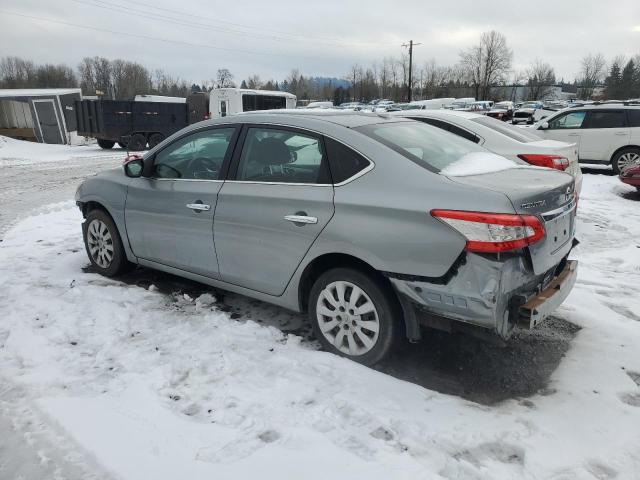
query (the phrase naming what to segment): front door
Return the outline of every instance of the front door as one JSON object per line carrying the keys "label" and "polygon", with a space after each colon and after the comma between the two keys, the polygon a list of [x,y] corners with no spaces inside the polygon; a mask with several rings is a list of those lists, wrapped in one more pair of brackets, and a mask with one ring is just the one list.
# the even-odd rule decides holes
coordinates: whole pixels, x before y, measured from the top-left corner
{"label": "front door", "polygon": [[218,265],[213,238],[213,219],[218,199],[218,194],[223,184],[222,175],[223,165],[229,160],[238,130],[234,127],[221,127],[199,131],[178,139],[156,154],[152,161],[150,176],[133,179],[128,187],[125,214],[127,233],[133,253],[140,258],[213,278],[218,278]]}
{"label": "front door", "polygon": [[39,130],[41,134],[42,142],[50,144],[61,144],[65,143],[63,139],[59,121],[55,110],[54,101],[50,99],[45,100],[34,100],[33,104],[35,111]]}
{"label": "front door", "polygon": [[594,109],[589,112],[582,130],[580,154],[581,158],[597,161],[610,161],[612,153],[619,148],[629,144],[630,140],[630,130],[626,123],[626,116],[624,110],[606,110]]}
{"label": "front door", "polygon": [[272,295],[281,295],[301,261],[319,234],[333,215],[333,187],[329,179],[326,155],[319,137],[309,132],[293,129],[256,126],[246,128],[242,151],[237,153],[232,163],[231,180],[227,180],[220,191],[214,223],[214,236],[219,262],[221,279],[227,282]]}
{"label": "front door", "polygon": [[579,157],[583,158],[581,153],[581,140],[582,128],[586,115],[587,111],[570,111],[559,115],[548,121],[549,127],[543,130],[536,130],[546,138],[574,144],[578,145]]}

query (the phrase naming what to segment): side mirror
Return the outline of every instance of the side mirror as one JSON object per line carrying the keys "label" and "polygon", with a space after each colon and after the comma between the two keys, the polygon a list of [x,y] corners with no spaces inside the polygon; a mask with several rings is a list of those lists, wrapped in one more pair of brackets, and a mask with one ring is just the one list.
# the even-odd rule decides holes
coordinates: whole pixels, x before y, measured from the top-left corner
{"label": "side mirror", "polygon": [[144,162],[141,156],[135,155],[131,155],[126,157],[123,163],[123,168],[126,176],[132,178],[136,178],[141,177],[144,169]]}
{"label": "side mirror", "polygon": [[546,121],[542,121],[540,124],[539,129],[544,130],[548,129],[549,127],[549,123]]}

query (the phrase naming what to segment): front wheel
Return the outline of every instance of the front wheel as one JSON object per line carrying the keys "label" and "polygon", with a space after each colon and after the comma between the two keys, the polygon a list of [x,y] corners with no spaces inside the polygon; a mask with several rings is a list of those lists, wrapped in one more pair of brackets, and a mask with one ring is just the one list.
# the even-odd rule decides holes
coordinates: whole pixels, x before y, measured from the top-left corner
{"label": "front wheel", "polygon": [[122,273],[132,266],[128,261],[116,226],[110,216],[101,210],[92,210],[87,216],[83,226],[83,234],[86,251],[95,270],[104,275],[111,277]]}
{"label": "front wheel", "polygon": [[615,174],[619,175],[621,171],[628,167],[628,166],[640,163],[640,149],[633,147],[629,148],[626,148],[616,153],[612,159],[611,163]]}
{"label": "front wheel", "polygon": [[336,268],[326,272],[317,279],[311,290],[309,300],[309,317],[316,336],[325,349],[365,365],[374,365],[388,355],[400,334],[400,310],[395,299],[389,289],[381,280],[354,269]]}

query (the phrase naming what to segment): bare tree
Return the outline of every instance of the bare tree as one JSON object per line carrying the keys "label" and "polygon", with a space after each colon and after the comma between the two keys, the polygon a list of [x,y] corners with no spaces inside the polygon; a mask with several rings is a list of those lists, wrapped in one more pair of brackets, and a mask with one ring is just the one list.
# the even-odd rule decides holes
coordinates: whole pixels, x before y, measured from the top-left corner
{"label": "bare tree", "polygon": [[583,99],[589,99],[592,95],[595,87],[602,82],[606,73],[606,61],[603,55],[599,53],[595,54],[589,54],[581,59],[581,64],[580,79],[579,81],[581,85],[580,96]]}
{"label": "bare tree", "polygon": [[468,48],[460,53],[460,60],[469,80],[475,91],[477,99],[487,99],[491,94],[491,87],[503,83],[506,76],[510,70],[513,56],[513,52],[507,45],[506,37],[502,34],[496,31],[482,33],[479,44]]}
{"label": "bare tree", "polygon": [[233,82],[234,77],[228,69],[224,68],[217,71],[216,80],[216,88],[233,88],[237,85]]}
{"label": "bare tree", "polygon": [[248,78],[246,82],[247,88],[252,89],[259,89],[262,87],[263,83],[258,75],[253,75]]}
{"label": "bare tree", "polygon": [[529,100],[543,100],[547,98],[552,91],[556,80],[555,77],[555,71],[551,65],[536,58],[531,64],[526,71],[527,85],[527,96]]}

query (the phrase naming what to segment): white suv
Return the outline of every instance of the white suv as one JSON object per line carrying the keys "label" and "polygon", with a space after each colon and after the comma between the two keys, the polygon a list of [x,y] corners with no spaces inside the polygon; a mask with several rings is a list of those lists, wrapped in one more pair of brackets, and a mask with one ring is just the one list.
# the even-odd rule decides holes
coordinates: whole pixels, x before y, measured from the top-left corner
{"label": "white suv", "polygon": [[576,108],[565,109],[549,116],[532,127],[536,129],[537,134],[545,138],[578,144],[578,155],[580,163],[590,163],[611,164],[616,174],[629,165],[635,163],[640,163],[640,105],[610,104],[602,105],[588,105]]}

